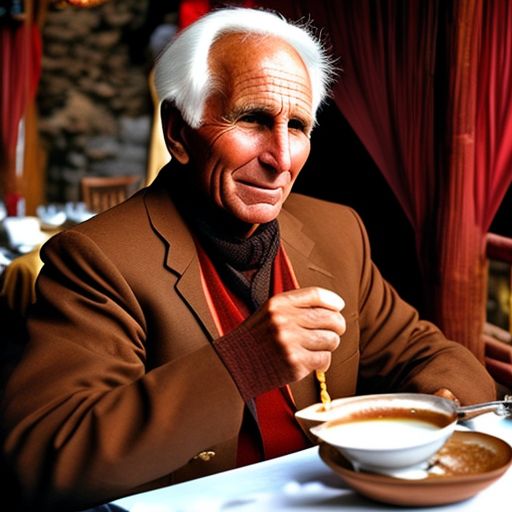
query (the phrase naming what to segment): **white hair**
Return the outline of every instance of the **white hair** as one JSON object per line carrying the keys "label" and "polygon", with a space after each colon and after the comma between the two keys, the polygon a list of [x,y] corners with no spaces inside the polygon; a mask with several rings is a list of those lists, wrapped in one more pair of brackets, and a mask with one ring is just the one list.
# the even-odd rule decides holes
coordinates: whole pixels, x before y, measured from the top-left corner
{"label": "white hair", "polygon": [[296,50],[306,66],[311,83],[313,116],[327,95],[329,85],[335,74],[333,61],[327,53],[319,39],[315,37],[308,25],[292,24],[279,15],[265,10],[242,8],[228,8],[210,12],[182,31],[176,37],[160,54],[155,64],[155,85],[159,101],[172,101],[181,113],[186,122],[193,128],[198,128],[201,124],[205,101],[212,92],[213,82],[208,63],[208,57],[212,44],[223,34],[241,32],[245,34],[258,34],[275,36],[286,42]]}

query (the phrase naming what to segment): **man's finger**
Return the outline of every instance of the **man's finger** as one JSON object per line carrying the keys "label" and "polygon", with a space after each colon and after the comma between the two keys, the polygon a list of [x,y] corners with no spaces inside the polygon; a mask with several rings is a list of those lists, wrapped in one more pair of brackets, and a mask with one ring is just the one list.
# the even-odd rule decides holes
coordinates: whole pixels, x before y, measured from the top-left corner
{"label": "man's finger", "polygon": [[341,311],[345,307],[345,303],[343,299],[339,295],[332,291],[327,289],[322,288],[318,288],[318,292],[320,299],[325,308],[331,309],[335,311]]}
{"label": "man's finger", "polygon": [[289,291],[282,294],[288,298],[295,307],[321,307],[339,312],[344,308],[345,304],[343,299],[339,295],[332,291],[324,288],[316,287],[308,287]]}

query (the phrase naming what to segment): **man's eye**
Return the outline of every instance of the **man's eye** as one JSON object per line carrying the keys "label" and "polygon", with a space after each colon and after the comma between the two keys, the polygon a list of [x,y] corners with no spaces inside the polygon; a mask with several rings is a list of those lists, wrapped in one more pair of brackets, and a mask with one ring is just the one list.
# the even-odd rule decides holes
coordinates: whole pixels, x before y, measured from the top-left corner
{"label": "man's eye", "polygon": [[288,124],[289,128],[297,130],[304,132],[306,132],[306,126],[304,122],[298,119],[291,119]]}
{"label": "man's eye", "polygon": [[256,124],[262,127],[268,127],[272,125],[272,118],[264,113],[260,113],[256,112],[257,113],[247,113],[241,116],[239,119],[241,122],[249,124]]}
{"label": "man's eye", "polygon": [[255,124],[259,124],[263,126],[267,126],[270,122],[269,117],[264,114],[260,114],[257,112],[249,113],[245,114],[241,117],[240,118],[241,121],[245,123]]}
{"label": "man's eye", "polygon": [[248,123],[255,123],[259,122],[259,118],[257,115],[253,114],[245,114],[239,119],[242,121]]}

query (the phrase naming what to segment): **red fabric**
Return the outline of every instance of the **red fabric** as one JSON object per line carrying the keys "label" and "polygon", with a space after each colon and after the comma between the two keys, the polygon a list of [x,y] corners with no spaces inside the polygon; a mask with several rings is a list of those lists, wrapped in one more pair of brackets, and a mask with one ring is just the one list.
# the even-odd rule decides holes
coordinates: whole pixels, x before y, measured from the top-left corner
{"label": "red fabric", "polygon": [[[19,123],[22,118],[29,103],[34,97],[39,79],[41,68],[42,45],[38,27],[28,20],[23,23],[0,24],[0,71],[1,77],[0,100],[0,178],[3,184],[3,191],[8,194],[16,192],[16,179],[15,158]],[[7,202],[11,201],[7,197]]]}
{"label": "red fabric", "polygon": [[[239,441],[237,460],[237,466],[242,466],[294,452],[306,448],[309,444],[308,440],[294,417],[294,407],[287,389],[275,389],[256,397],[255,401],[258,419],[259,434],[250,415],[245,414]],[[227,288],[223,284],[211,260],[197,243],[199,258],[204,279],[210,295],[214,303],[215,310],[222,329],[222,334],[227,333],[237,327],[249,314],[247,306]],[[286,260],[280,247],[276,256],[273,271],[273,294],[294,288],[294,282]]]}
{"label": "red fabric", "polygon": [[178,25],[179,29],[185,28],[189,25],[194,22],[210,10],[210,4],[209,0],[184,0],[180,2],[178,13]]}
{"label": "red fabric", "polygon": [[512,3],[504,0],[482,3],[481,35],[477,66],[477,95],[475,141],[475,157],[476,167],[474,192],[476,197],[476,209],[477,221],[482,227],[483,233],[487,232],[508,188],[512,181],[512,16]]}
{"label": "red fabric", "polygon": [[481,335],[485,314],[487,283],[487,269],[485,265],[486,235],[492,220],[512,180],[512,99],[510,95],[512,84],[512,5],[505,1],[485,2],[481,0],[466,2],[459,0],[453,6],[455,23],[451,34],[450,45],[452,49],[449,83],[449,107],[447,118],[450,128],[447,142],[449,151],[445,178],[440,194],[441,208],[437,225],[440,278],[441,285],[436,294],[437,313],[441,324],[448,335],[461,341],[483,360],[484,350]]}
{"label": "red fabric", "polygon": [[241,6],[249,8],[255,7],[256,3],[254,0],[244,0],[237,2],[217,2],[214,0],[181,0],[178,11],[178,25],[179,29],[183,29],[217,6],[224,7],[231,6]]}

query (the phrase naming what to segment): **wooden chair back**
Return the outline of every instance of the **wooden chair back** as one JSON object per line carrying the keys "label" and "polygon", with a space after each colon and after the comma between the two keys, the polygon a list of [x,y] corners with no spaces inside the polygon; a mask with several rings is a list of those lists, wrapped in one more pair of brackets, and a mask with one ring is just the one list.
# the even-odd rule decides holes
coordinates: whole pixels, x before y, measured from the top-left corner
{"label": "wooden chair back", "polygon": [[118,204],[126,199],[135,192],[142,178],[136,176],[121,176],[109,177],[87,176],[82,178],[81,183],[81,189],[82,199],[89,210],[98,213],[106,210]]}

